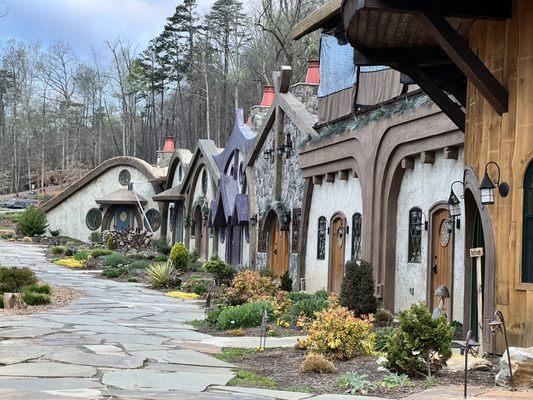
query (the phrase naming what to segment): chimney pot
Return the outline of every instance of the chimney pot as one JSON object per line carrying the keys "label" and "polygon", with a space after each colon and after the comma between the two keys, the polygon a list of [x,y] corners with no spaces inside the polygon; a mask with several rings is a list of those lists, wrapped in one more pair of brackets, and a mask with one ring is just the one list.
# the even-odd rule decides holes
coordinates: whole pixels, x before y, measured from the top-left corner
{"label": "chimney pot", "polygon": [[175,141],[173,137],[172,136],[168,136],[165,138],[163,150],[165,152],[173,152],[176,150],[175,145]]}
{"label": "chimney pot", "polygon": [[309,59],[308,62],[308,67],[306,75],[305,82],[307,84],[314,85],[318,85],[320,80],[319,67],[319,60],[317,59]]}
{"label": "chimney pot", "polygon": [[263,95],[260,106],[265,107],[269,107],[273,104],[275,96],[275,91],[274,86],[265,85],[263,88]]}

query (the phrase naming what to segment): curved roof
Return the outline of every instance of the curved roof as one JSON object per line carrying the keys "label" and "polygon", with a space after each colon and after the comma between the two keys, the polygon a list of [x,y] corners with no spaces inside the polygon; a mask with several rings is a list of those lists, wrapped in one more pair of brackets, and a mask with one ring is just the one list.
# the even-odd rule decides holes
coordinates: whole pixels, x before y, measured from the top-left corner
{"label": "curved roof", "polygon": [[244,122],[244,116],[243,109],[236,109],[233,130],[223,151],[213,157],[221,173],[223,174],[226,168],[228,162],[235,150],[239,150],[242,154],[246,155],[253,145],[256,135]]}
{"label": "curved roof", "polygon": [[42,206],[43,211],[47,212],[51,210],[67,199],[81,189],[93,182],[97,178],[112,168],[119,166],[129,166],[137,169],[147,176],[149,180],[156,179],[166,175],[166,168],[161,168],[155,167],[143,160],[135,157],[123,156],[118,156],[105,161],[96,167],[84,176],[51,199]]}
{"label": "curved roof", "polygon": [[176,170],[179,163],[183,164],[184,168],[184,174],[187,174],[187,169],[190,163],[193,156],[192,152],[187,149],[177,149],[173,155],[169,163],[168,170],[166,178],[166,187],[167,189],[171,188]]}
{"label": "curved roof", "polygon": [[205,165],[216,187],[217,186],[220,178],[220,172],[214,160],[213,156],[221,152],[223,150],[216,147],[215,143],[209,139],[199,139],[184,179],[181,187],[180,194],[185,194],[192,180],[194,179],[195,173],[200,164],[200,157],[204,160],[201,162]]}

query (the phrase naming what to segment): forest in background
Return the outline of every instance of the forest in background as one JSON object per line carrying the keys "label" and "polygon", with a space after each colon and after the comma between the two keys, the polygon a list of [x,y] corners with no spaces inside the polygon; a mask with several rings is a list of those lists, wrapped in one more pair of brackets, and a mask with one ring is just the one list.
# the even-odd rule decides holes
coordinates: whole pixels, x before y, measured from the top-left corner
{"label": "forest in background", "polygon": [[263,85],[272,83],[272,72],[284,65],[293,66],[295,83],[304,77],[308,58],[318,56],[319,44],[316,36],[310,35],[296,42],[291,40],[291,28],[321,4],[310,0],[261,0],[249,5],[250,10],[245,13],[242,2],[235,0],[216,0],[205,15],[199,15],[196,0],[184,0],[168,18],[162,32],[143,50],[126,38],[116,38],[106,41],[102,51],[93,51],[83,59],[73,51],[67,40],[46,47],[39,43],[9,39],[0,44],[0,194],[70,182],[84,172],[109,158],[120,155],[136,156],[154,164],[157,150],[161,148],[165,135],[175,136],[177,147],[194,149],[198,138],[209,138],[222,148],[231,131],[235,107],[244,108],[245,112],[260,101]]}

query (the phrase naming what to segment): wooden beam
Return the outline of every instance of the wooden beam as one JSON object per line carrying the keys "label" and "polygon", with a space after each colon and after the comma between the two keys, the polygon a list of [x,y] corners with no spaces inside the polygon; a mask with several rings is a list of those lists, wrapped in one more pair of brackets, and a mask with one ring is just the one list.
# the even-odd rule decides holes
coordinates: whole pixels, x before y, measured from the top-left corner
{"label": "wooden beam", "polygon": [[439,44],[459,68],[474,85],[497,112],[501,115],[508,111],[508,92],[471,49],[468,45],[457,33],[443,16],[427,12],[421,14],[433,37]]}
{"label": "wooden beam", "polygon": [[414,168],[414,161],[413,157],[406,157],[402,159],[401,164],[401,168],[405,170],[413,170]]}
{"label": "wooden beam", "polygon": [[349,170],[342,170],[339,175],[339,179],[343,181],[347,181],[349,176]]}
{"label": "wooden beam", "polygon": [[355,64],[361,66],[388,65],[404,59],[417,64],[422,63],[426,63],[438,65],[447,64],[451,64],[450,58],[442,48],[438,46],[429,46],[427,47],[404,47],[373,49],[358,49],[354,50],[354,56]]}
{"label": "wooden beam", "polygon": [[323,176],[313,176],[313,184],[316,185],[321,185],[323,180]]}
{"label": "wooden beam", "polygon": [[458,148],[456,147],[445,147],[444,150],[444,155],[446,159],[450,159],[457,160],[458,158]]}
{"label": "wooden beam", "polygon": [[481,0],[450,0],[442,1],[414,0],[359,0],[357,9],[363,9],[377,11],[385,11],[399,13],[431,12],[444,17],[451,17],[481,19],[488,19],[501,20],[511,18],[512,14],[512,0],[506,0],[491,1]]}
{"label": "wooden beam", "polygon": [[275,88],[277,93],[286,93],[288,92],[290,88],[293,71],[291,67],[289,66],[282,66],[277,77],[278,77]]}
{"label": "wooden beam", "polygon": [[465,132],[465,114],[457,103],[450,99],[448,95],[424,74],[420,68],[414,64],[403,62],[396,66],[397,69],[408,75],[417,82],[420,87],[432,100],[456,125],[461,131]]}
{"label": "wooden beam", "polygon": [[335,175],[337,174],[333,173],[327,173],[326,176],[326,180],[325,178],[326,182],[328,182],[333,183],[335,180]]}
{"label": "wooden beam", "polygon": [[431,151],[425,151],[421,153],[421,162],[424,164],[434,164],[435,160],[435,152]]}
{"label": "wooden beam", "polygon": [[292,30],[292,36],[293,40],[297,40],[306,35],[322,27],[334,18],[339,18],[340,23],[340,8],[343,0],[331,0],[325,4],[295,25]]}

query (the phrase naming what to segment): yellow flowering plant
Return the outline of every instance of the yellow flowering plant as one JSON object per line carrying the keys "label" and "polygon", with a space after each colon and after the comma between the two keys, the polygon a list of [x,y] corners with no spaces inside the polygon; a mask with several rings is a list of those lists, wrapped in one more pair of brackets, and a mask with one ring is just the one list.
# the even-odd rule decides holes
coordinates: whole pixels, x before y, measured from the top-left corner
{"label": "yellow flowering plant", "polygon": [[261,276],[258,271],[248,270],[241,270],[233,279],[230,287],[227,292],[227,300],[230,305],[237,305],[254,301],[263,300],[268,297],[274,297],[277,291],[276,285],[270,277],[266,276]]}
{"label": "yellow flowering plant", "polygon": [[372,324],[368,319],[357,318],[346,308],[336,305],[332,305],[327,309],[316,313],[316,319],[311,323],[307,342],[310,348],[322,354],[330,356],[337,359],[351,359],[359,355],[364,355],[371,354],[376,335],[371,332]]}
{"label": "yellow flowering plant", "polygon": [[185,292],[179,291],[171,291],[164,294],[168,297],[177,298],[183,300],[195,300],[199,298],[200,297],[198,294]]}
{"label": "yellow flowering plant", "polygon": [[77,260],[71,257],[67,258],[59,259],[55,261],[56,265],[62,266],[70,268],[84,268],[85,266],[85,262],[81,260]]}

